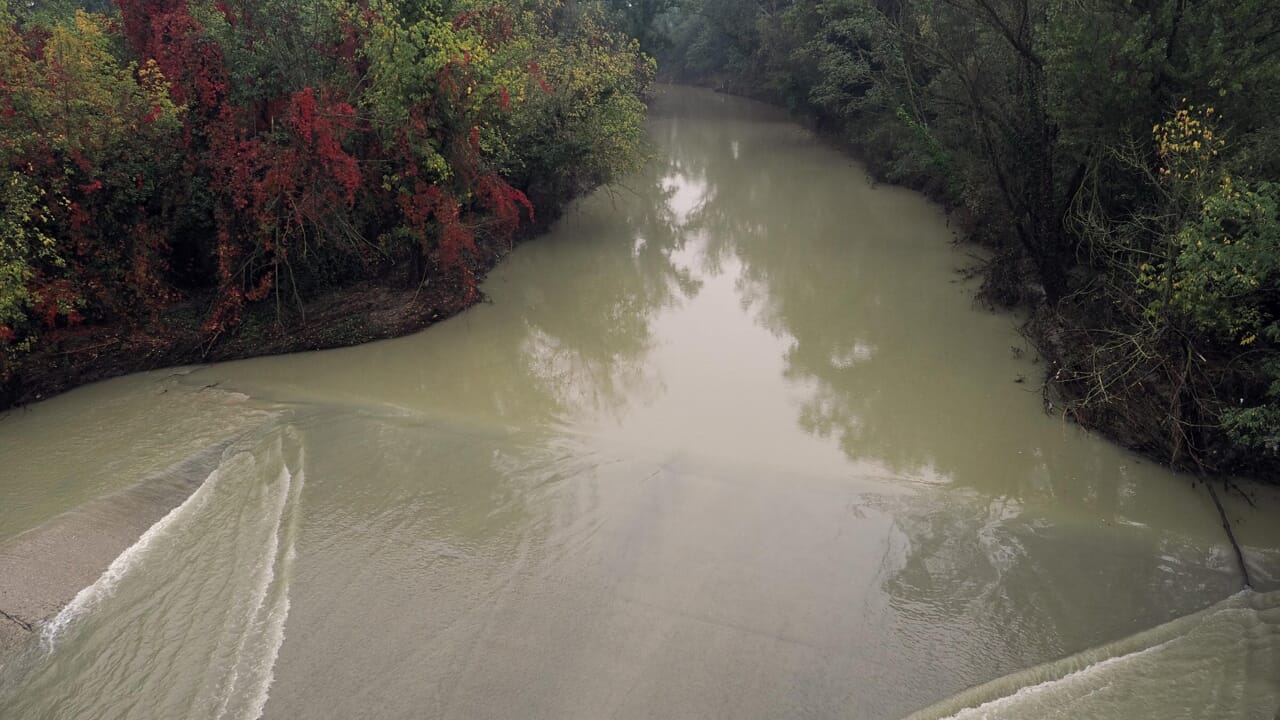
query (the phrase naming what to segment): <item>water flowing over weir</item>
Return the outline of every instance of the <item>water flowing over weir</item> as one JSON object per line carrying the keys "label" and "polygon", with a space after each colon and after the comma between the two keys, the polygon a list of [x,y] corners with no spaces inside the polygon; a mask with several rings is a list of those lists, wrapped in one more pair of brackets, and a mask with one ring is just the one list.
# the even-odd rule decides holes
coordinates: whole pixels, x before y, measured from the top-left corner
{"label": "water flowing over weir", "polygon": [[[110,568],[39,629],[39,636],[0,684],[0,705],[6,717],[165,717],[245,719],[261,716],[289,609],[289,578],[295,555],[300,493],[305,482],[304,453],[297,433],[287,424],[255,440],[236,443],[224,450],[219,464],[183,503],[174,508],[111,563]],[[187,640],[194,632],[202,636],[198,644]]]}
{"label": "water flowing over weir", "polygon": [[1007,676],[961,694],[911,716],[906,720],[1000,720],[1006,718],[1128,718],[1155,717],[1192,720],[1199,718],[1255,718],[1271,720],[1280,703],[1280,592],[1262,593],[1246,590],[1206,609],[1099,648]]}
{"label": "water flowing over weir", "polygon": [[[31,581],[0,583],[0,608],[33,626],[5,628],[24,648],[8,656],[0,630],[0,719],[129,718],[744,718],[1274,718],[1279,705],[1280,495],[1252,487],[1256,511],[1234,493],[1223,497],[1258,590],[1242,593],[1234,556],[1204,489],[1042,414],[1032,380],[1041,370],[1021,347],[1010,318],[974,309],[942,213],[913,193],[869,185],[861,169],[770,108],[701,91],[666,88],[652,108],[653,164],[622,187],[584,199],[546,236],[516,249],[484,284],[491,301],[416,336],[335,351],[266,358],[125,378],[81,389],[0,420],[0,570],[21,566]],[[77,564],[58,554],[102,536],[104,549],[49,594],[38,569]]]}

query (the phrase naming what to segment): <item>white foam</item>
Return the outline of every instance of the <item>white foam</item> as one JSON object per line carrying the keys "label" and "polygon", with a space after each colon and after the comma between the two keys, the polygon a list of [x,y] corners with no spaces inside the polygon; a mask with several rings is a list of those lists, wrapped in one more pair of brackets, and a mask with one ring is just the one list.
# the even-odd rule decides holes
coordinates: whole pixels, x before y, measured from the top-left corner
{"label": "white foam", "polygon": [[[268,652],[258,667],[257,683],[250,697],[247,710],[242,716],[243,720],[256,720],[262,716],[269,697],[270,688],[274,681],[274,667],[285,637],[285,625],[290,608],[287,582],[276,606],[268,616],[268,627],[266,632]],[[295,554],[292,546],[285,556],[285,569],[287,573]]]}
{"label": "white foam", "polygon": [[1275,631],[1280,594],[1245,590],[1207,608],[1121,640],[1073,656],[1008,675],[972,689],[909,716],[909,720],[969,720],[1010,717],[1256,717],[1255,711],[1269,712],[1280,699],[1280,689],[1262,668],[1276,667],[1280,652]]}
{"label": "white foam", "polygon": [[225,691],[222,695],[215,718],[221,719],[226,715],[228,704],[235,695],[240,678],[240,669],[253,626],[264,605],[275,578],[275,568],[278,558],[280,534],[280,527],[285,508],[290,496],[289,490],[292,483],[292,476],[286,464],[282,464],[281,470],[277,478],[278,491],[271,518],[274,527],[261,558],[260,567],[253,591],[253,598],[249,605],[249,612],[245,618],[245,628],[238,638]]}
{"label": "white foam", "polygon": [[1012,694],[989,701],[975,707],[966,708],[942,720],[977,720],[990,717],[992,713],[1005,708],[1018,705],[1041,693],[1075,682],[1086,681],[1103,673],[1106,669],[1116,665],[1126,664],[1141,656],[1155,652],[1171,640],[1148,648],[1124,655],[1107,658],[1088,665],[1081,669],[1058,678],[1049,679],[1039,683],[1022,687]]}
{"label": "white foam", "polygon": [[141,564],[157,540],[183,519],[197,512],[207,501],[220,476],[223,465],[219,464],[185,501],[174,508],[142,534],[136,542],[119,555],[93,584],[83,589],[52,619],[41,628],[41,640],[46,650],[51,650],[58,640],[77,619],[92,611],[102,602],[111,597],[122,579]]}
{"label": "white foam", "polygon": [[[240,720],[256,720],[263,714],[274,677],[274,667],[284,640],[284,630],[290,607],[289,588],[293,562],[296,556],[296,536],[299,498],[305,481],[303,466],[303,452],[300,445],[296,472],[290,472],[287,461],[283,463],[279,479],[282,485],[275,513],[275,525],[265,556],[267,560],[265,572],[256,589],[255,598],[236,652],[231,677],[215,718],[231,717]],[[277,578],[276,565],[279,564],[279,583],[273,601],[268,603],[270,592]],[[282,556],[279,551],[282,531],[285,536],[285,550]],[[244,686],[240,687],[242,667],[246,672]],[[278,446],[284,456],[284,437]]]}

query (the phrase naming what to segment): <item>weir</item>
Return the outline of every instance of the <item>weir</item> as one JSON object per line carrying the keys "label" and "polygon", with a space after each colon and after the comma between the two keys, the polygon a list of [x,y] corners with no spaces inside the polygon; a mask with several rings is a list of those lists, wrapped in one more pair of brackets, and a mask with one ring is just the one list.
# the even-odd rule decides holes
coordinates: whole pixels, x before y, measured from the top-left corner
{"label": "weir", "polygon": [[[38,625],[0,677],[0,707],[17,717],[84,716],[121,713],[153,717],[254,718],[261,716],[289,609],[288,585],[296,552],[300,495],[305,482],[304,453],[296,433],[286,426],[266,431],[262,439],[245,439],[203,452],[164,476],[187,488],[189,494],[118,555],[95,581],[82,589],[52,618]],[[202,643],[166,647],[173,639],[196,632],[203,636]],[[155,495],[158,480],[148,480],[129,493]],[[145,677],[146,698],[135,697],[132,688],[138,677]],[[144,648],[164,648],[165,665],[157,668],[154,656]],[[84,508],[80,515],[100,510]]]}
{"label": "weir", "polygon": [[1247,589],[1208,608],[1122,640],[995,680],[909,716],[906,720],[1000,720],[1006,718],[1124,718],[1155,717],[1153,709],[1166,718],[1272,719],[1280,704],[1280,592],[1262,593]]}
{"label": "weir", "polygon": [[0,610],[12,619],[8,624],[0,623],[0,685],[3,685],[3,672],[19,649],[30,642],[29,633],[46,634],[55,615],[113,565],[149,528],[196,491],[218,464],[230,441],[217,443],[168,468],[126,488],[63,513],[41,525],[0,543]]}

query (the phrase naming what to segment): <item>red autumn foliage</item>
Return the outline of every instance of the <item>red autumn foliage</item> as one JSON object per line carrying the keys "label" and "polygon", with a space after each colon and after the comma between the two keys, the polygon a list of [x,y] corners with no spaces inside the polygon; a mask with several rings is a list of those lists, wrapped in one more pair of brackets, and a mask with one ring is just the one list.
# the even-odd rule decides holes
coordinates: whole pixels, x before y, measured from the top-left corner
{"label": "red autumn foliage", "polygon": [[507,9],[496,4],[487,8],[480,8],[464,12],[455,17],[452,24],[454,31],[466,28],[473,28],[479,32],[486,42],[495,45],[499,45],[510,40],[514,29],[513,19]]}
{"label": "red autumn foliage", "polygon": [[345,151],[342,146],[343,137],[354,131],[357,125],[355,108],[345,102],[336,102],[328,99],[329,93],[324,93],[325,101],[321,104],[317,104],[312,88],[308,87],[294,94],[291,121],[295,131],[303,141],[304,151],[314,156],[326,173],[345,190],[345,203],[349,206],[354,203],[355,195],[361,184],[361,173],[357,159]]}
{"label": "red autumn foliage", "polygon": [[546,80],[539,65],[535,59],[528,63],[528,70],[533,78],[534,78],[543,92],[549,95],[553,94],[553,90]]}
{"label": "red autumn foliage", "polygon": [[512,187],[496,174],[490,174],[481,178],[477,186],[477,192],[482,198],[486,207],[498,219],[501,229],[508,234],[515,230],[520,223],[520,208],[524,208],[531,222],[534,218],[534,208],[524,193]]}
{"label": "red autumn foliage", "polygon": [[125,279],[133,288],[135,295],[144,300],[145,309],[153,314],[175,297],[173,290],[164,280],[168,270],[166,259],[169,251],[169,245],[164,231],[149,224],[145,221],[140,221],[132,228],[129,270]]}
{"label": "red autumn foliage", "polygon": [[[421,97],[407,108],[408,122],[391,133],[366,116],[361,94],[371,62],[363,50],[378,19],[364,0],[354,0],[335,13],[333,26],[296,44],[328,59],[324,75],[305,85],[286,73],[271,77],[255,68],[255,55],[282,31],[248,0],[115,0],[121,19],[100,26],[120,35],[135,67],[134,80],[150,92],[167,92],[174,105],[146,101],[123,120],[140,137],[166,136],[173,145],[102,149],[89,139],[79,144],[38,137],[8,160],[60,200],[49,204],[45,229],[56,234],[68,268],[41,267],[28,285],[35,317],[47,326],[76,324],[87,318],[154,317],[183,293],[214,293],[204,328],[214,334],[239,323],[247,303],[264,300],[274,292],[296,293],[294,273],[318,253],[344,253],[342,263],[363,262],[381,236],[411,237],[439,268],[475,283],[467,265],[482,237],[507,237],[535,212],[527,196],[494,171],[495,162],[487,156],[489,122],[514,108],[507,86],[496,87],[480,54],[465,50],[435,73]],[[453,18],[453,29],[473,31],[493,49],[513,39],[515,21],[507,9],[497,6],[472,9]],[[23,54],[48,65],[54,82],[68,71],[41,54],[51,35],[43,29],[20,28]],[[0,78],[0,118],[21,120],[22,106]],[[444,157],[449,171],[419,169],[425,148]],[[536,62],[529,62],[527,75],[552,92]],[[6,324],[0,333],[0,345],[11,342],[19,332]],[[167,156],[168,163],[153,162],[146,152]]]}
{"label": "red autumn foliage", "polygon": [[81,296],[70,280],[65,279],[45,280],[37,278],[33,294],[35,302],[35,312],[47,328],[55,327],[60,316],[64,318],[69,327],[78,324],[84,320],[77,309]]}
{"label": "red autumn foliage", "polygon": [[177,103],[194,103],[209,115],[216,114],[229,89],[229,84],[222,50],[215,42],[204,36],[202,27],[191,15],[187,0],[115,0],[121,12],[126,41],[138,57],[156,60],[163,74],[171,83],[171,94]]}

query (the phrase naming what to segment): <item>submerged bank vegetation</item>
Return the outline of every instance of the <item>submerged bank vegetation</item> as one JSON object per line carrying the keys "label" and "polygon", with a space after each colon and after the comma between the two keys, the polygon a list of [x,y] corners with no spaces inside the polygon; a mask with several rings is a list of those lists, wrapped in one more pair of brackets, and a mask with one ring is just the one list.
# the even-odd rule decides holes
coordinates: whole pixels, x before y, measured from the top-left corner
{"label": "submerged bank vegetation", "polygon": [[882,179],[923,189],[953,209],[968,233],[994,249],[983,293],[990,302],[1034,308],[1027,330],[1048,363],[1047,404],[1171,465],[1203,471],[1273,473],[1280,467],[1280,125],[1280,18],[1270,0],[1201,3],[1168,0],[612,0],[626,29],[659,59],[660,72],[675,80],[706,84],[784,104],[850,145]]}
{"label": "submerged bank vegetation", "polygon": [[[489,255],[523,228],[555,215],[565,200],[637,167],[642,139],[643,95],[654,69],[635,42],[613,30],[598,7],[545,0],[119,0],[115,3],[2,0],[0,9],[0,401],[31,399],[31,375],[66,353],[122,354],[115,372],[143,369],[127,357],[152,348],[169,362],[197,360],[208,347],[238,332],[249,315],[269,313],[279,325],[299,324],[310,300],[366,280],[396,288],[446,287],[465,306]],[[192,346],[174,353],[175,337]]]}

